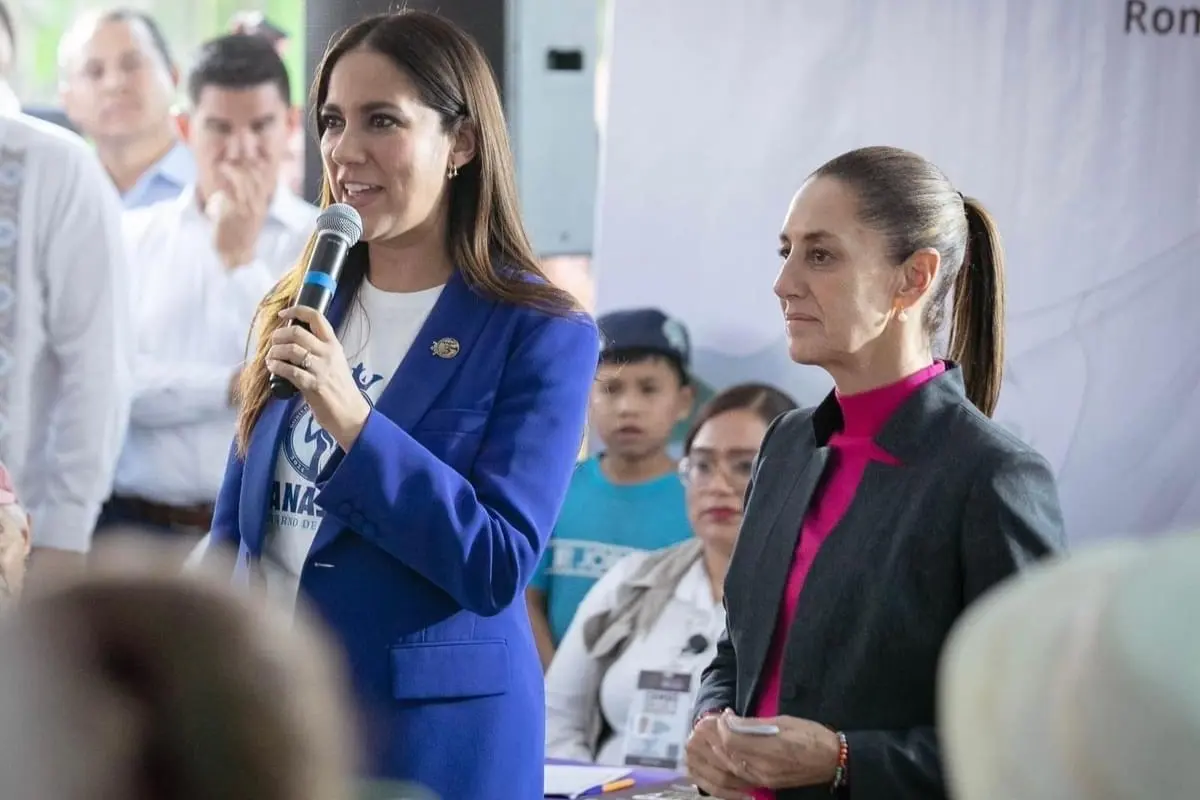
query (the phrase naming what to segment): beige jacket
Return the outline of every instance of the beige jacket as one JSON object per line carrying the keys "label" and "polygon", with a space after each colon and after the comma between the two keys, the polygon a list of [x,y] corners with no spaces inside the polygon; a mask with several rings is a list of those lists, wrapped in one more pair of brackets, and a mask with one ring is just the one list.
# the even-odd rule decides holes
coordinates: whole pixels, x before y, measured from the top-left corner
{"label": "beige jacket", "polygon": [[[671,547],[649,554],[639,566],[619,587],[615,603],[610,608],[583,621],[583,640],[589,654],[599,662],[604,670],[618,658],[631,641],[651,629],[674,594],[683,577],[703,554],[700,541],[693,538]],[[605,733],[602,714],[598,703],[588,729],[592,755],[598,751]]]}

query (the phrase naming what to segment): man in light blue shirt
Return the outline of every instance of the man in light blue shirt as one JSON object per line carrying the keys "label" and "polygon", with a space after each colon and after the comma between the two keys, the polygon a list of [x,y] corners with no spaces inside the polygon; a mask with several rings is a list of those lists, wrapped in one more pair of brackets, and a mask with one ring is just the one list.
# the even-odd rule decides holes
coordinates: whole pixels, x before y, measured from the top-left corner
{"label": "man in light blue shirt", "polygon": [[127,208],[138,208],[174,198],[197,177],[193,156],[178,137],[178,127],[172,110],[179,74],[173,62],[165,37],[152,17],[138,10],[121,9],[85,14],[74,21],[59,43],[60,97],[70,122],[94,144],[98,155]]}
{"label": "man in light blue shirt", "polygon": [[147,169],[129,189],[121,194],[122,201],[126,209],[140,208],[178,197],[182,190],[195,181],[196,167],[194,158],[191,152],[183,142],[177,141],[165,155]]}

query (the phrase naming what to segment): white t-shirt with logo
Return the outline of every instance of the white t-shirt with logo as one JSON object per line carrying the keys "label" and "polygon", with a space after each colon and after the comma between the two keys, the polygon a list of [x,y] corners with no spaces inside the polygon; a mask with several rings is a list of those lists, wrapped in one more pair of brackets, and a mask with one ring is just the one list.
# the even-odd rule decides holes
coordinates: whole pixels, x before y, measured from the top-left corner
{"label": "white t-shirt with logo", "polygon": [[[338,444],[317,424],[308,405],[301,401],[287,420],[271,486],[270,507],[262,561],[269,595],[289,609],[294,606],[301,572],[325,512],[313,501],[316,495],[315,480],[327,464]],[[353,374],[363,394],[373,406],[408,351],[444,287],[409,293],[382,292],[364,279],[339,336]]]}

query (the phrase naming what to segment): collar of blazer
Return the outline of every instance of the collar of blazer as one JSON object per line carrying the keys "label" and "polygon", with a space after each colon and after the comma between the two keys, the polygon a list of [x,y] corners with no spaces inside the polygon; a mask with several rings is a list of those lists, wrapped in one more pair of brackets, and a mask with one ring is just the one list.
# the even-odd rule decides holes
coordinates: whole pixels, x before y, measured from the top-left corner
{"label": "collar of blazer", "polygon": [[[900,406],[888,420],[876,438],[876,442],[889,453],[903,460],[922,449],[927,443],[929,430],[938,426],[950,412],[965,406],[976,414],[980,414],[966,397],[961,368],[954,362],[946,361],[946,370],[919,387]],[[835,394],[831,392],[813,412],[811,419],[816,446],[825,447],[834,433],[841,429],[843,422],[841,409]]]}

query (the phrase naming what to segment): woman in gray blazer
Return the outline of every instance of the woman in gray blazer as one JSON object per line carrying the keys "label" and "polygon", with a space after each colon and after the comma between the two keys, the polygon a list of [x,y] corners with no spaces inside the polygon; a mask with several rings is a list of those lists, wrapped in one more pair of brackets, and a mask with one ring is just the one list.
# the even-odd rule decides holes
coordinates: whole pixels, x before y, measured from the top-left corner
{"label": "woman in gray blazer", "polygon": [[[774,422],[762,444],[725,587],[727,628],[700,688],[687,760],[692,781],[715,797],[791,800],[828,796],[830,790],[855,800],[899,800],[946,797],[934,722],[935,680],[939,654],[951,625],[975,598],[1028,563],[1062,548],[1064,538],[1055,482],[1045,459],[989,419],[999,395],[1003,365],[1004,264],[993,220],[977,202],[958,193],[939,169],[916,154],[877,146],[848,152],[815,171],[793,200],[780,237],[783,263],[777,284],[792,360],[826,369],[837,388],[818,408],[787,413]],[[949,359],[935,359],[932,348],[950,307]]]}

